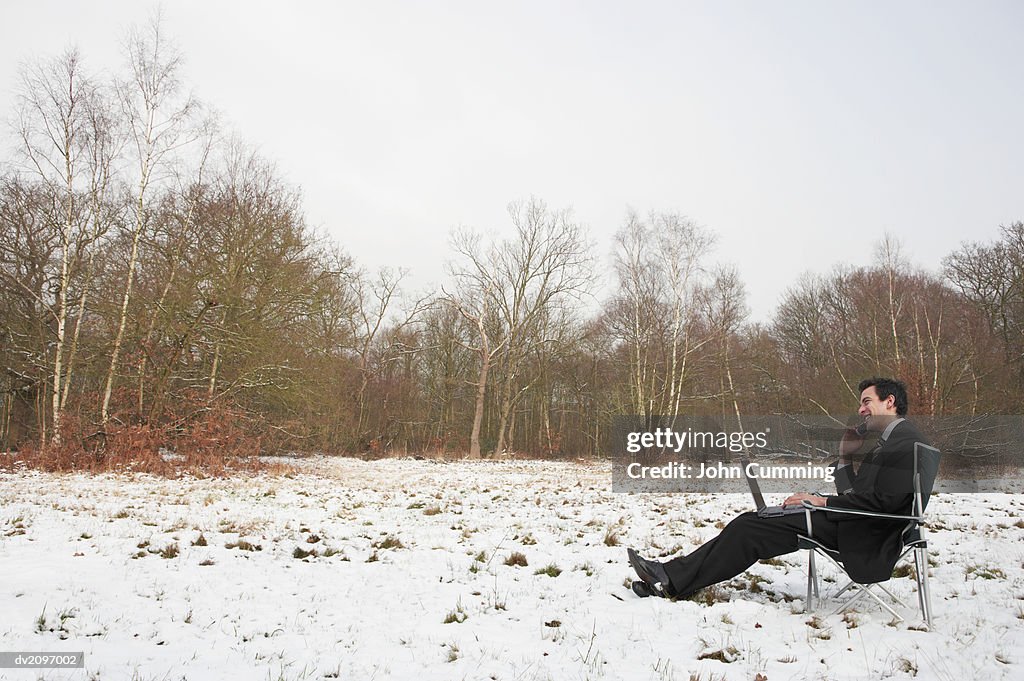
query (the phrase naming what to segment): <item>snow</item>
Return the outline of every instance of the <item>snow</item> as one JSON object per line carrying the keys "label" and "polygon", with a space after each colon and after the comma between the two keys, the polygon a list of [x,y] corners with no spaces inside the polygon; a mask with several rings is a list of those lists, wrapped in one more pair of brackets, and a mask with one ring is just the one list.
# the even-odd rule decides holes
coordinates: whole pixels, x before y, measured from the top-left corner
{"label": "snow", "polygon": [[[892,579],[891,586],[912,609],[901,624],[868,603],[851,615],[803,615],[806,553],[789,554],[775,564],[760,563],[721,589],[722,603],[638,599],[623,583],[632,577],[624,549],[634,545],[647,557],[688,550],[716,534],[715,524],[751,507],[748,495],[630,494],[612,492],[610,465],[554,462],[444,462],[404,459],[369,462],[345,458],[319,457],[300,462],[296,475],[170,480],[143,475],[57,475],[23,471],[0,475],[0,651],[85,651],[85,670],[0,670],[3,679],[459,679],[754,679],[758,673],[767,679],[1024,679],[1024,497],[1010,494],[936,494],[929,505],[934,627],[924,631],[912,578]],[[526,555],[525,568],[504,564],[513,551]],[[551,564],[562,570],[556,577],[537,572]],[[620,545],[607,546],[605,538],[617,534]],[[295,558],[297,548],[319,555]],[[838,584],[824,582],[826,597]],[[202,534],[207,546],[192,545]]]}

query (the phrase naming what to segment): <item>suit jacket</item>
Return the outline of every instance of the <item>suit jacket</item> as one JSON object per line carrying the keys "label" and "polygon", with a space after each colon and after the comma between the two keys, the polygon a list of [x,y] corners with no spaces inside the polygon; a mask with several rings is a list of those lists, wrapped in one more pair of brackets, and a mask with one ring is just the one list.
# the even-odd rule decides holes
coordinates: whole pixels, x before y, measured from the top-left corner
{"label": "suit jacket", "polygon": [[[912,514],[913,499],[914,443],[926,441],[913,423],[903,420],[896,425],[885,440],[880,440],[877,446],[868,454],[855,475],[850,466],[836,471],[836,484],[839,495],[827,497],[826,507],[905,515]],[[878,519],[839,513],[827,513],[828,518],[837,522],[838,549],[845,568],[852,579],[859,583],[870,583],[888,580],[903,547],[902,535],[909,521]]]}

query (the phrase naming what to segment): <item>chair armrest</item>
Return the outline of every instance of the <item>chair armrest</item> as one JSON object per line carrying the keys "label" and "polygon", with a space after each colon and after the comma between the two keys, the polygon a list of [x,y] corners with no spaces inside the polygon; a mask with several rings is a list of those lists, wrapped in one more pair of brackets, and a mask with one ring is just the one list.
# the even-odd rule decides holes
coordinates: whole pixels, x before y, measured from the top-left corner
{"label": "chair armrest", "polygon": [[911,520],[919,522],[924,522],[923,517],[904,515],[888,514],[848,509],[841,509],[825,506],[817,506],[806,500],[801,502],[804,508],[816,511],[827,511],[829,512],[863,516],[883,519],[902,520]]}

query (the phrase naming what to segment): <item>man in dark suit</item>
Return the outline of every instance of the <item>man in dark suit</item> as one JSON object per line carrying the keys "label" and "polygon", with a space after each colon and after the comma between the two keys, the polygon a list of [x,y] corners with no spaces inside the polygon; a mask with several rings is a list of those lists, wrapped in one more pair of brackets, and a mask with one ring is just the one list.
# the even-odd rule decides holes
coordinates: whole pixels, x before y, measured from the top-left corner
{"label": "man in dark suit", "polygon": [[[840,459],[836,474],[837,495],[825,497],[807,493],[792,494],[783,505],[799,505],[805,500],[818,507],[872,511],[891,514],[909,514],[912,508],[914,442],[925,442],[917,428],[904,418],[908,407],[906,389],[902,381],[886,378],[871,378],[860,382],[860,415],[865,419],[860,428],[846,431],[840,446]],[[757,561],[797,550],[797,537],[808,533],[806,513],[761,518],[754,511],[738,515],[721,533],[689,554],[664,563],[643,559],[632,549],[628,549],[629,561],[641,580],[649,585],[649,591],[662,596],[685,597],[705,587],[737,576]],[[901,547],[901,534],[906,522],[827,512],[811,512],[812,536],[827,547],[836,548],[851,578],[861,584],[889,580]],[[855,473],[852,466],[852,454],[860,449],[869,434],[879,439]]]}

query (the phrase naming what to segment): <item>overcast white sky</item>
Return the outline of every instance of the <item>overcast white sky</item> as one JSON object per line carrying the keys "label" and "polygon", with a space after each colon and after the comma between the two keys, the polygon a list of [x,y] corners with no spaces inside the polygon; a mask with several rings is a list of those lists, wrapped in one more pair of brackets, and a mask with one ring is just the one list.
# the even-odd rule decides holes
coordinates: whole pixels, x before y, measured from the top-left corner
{"label": "overcast white sky", "polygon": [[[868,264],[875,244],[887,231],[899,237],[913,263],[932,269],[963,240],[990,240],[1002,224],[1024,219],[1024,64],[1019,48],[1024,22],[1024,3],[1016,2],[547,2],[228,2],[177,0],[164,4],[166,26],[186,56],[185,80],[303,191],[308,219],[331,233],[359,262],[371,268],[386,264],[410,268],[420,288],[441,280],[449,230],[458,224],[501,233],[510,228],[505,208],[510,200],[537,195],[554,208],[570,207],[588,228],[604,262],[627,209],[681,212],[719,234],[714,260],[735,263],[743,275],[755,320],[769,317],[783,291],[805,271],[828,271],[835,263]],[[19,62],[77,45],[95,70],[118,68],[120,38],[128,24],[144,22],[155,5],[133,0],[102,2],[36,0],[6,4],[0,30],[0,116],[10,116]]]}

